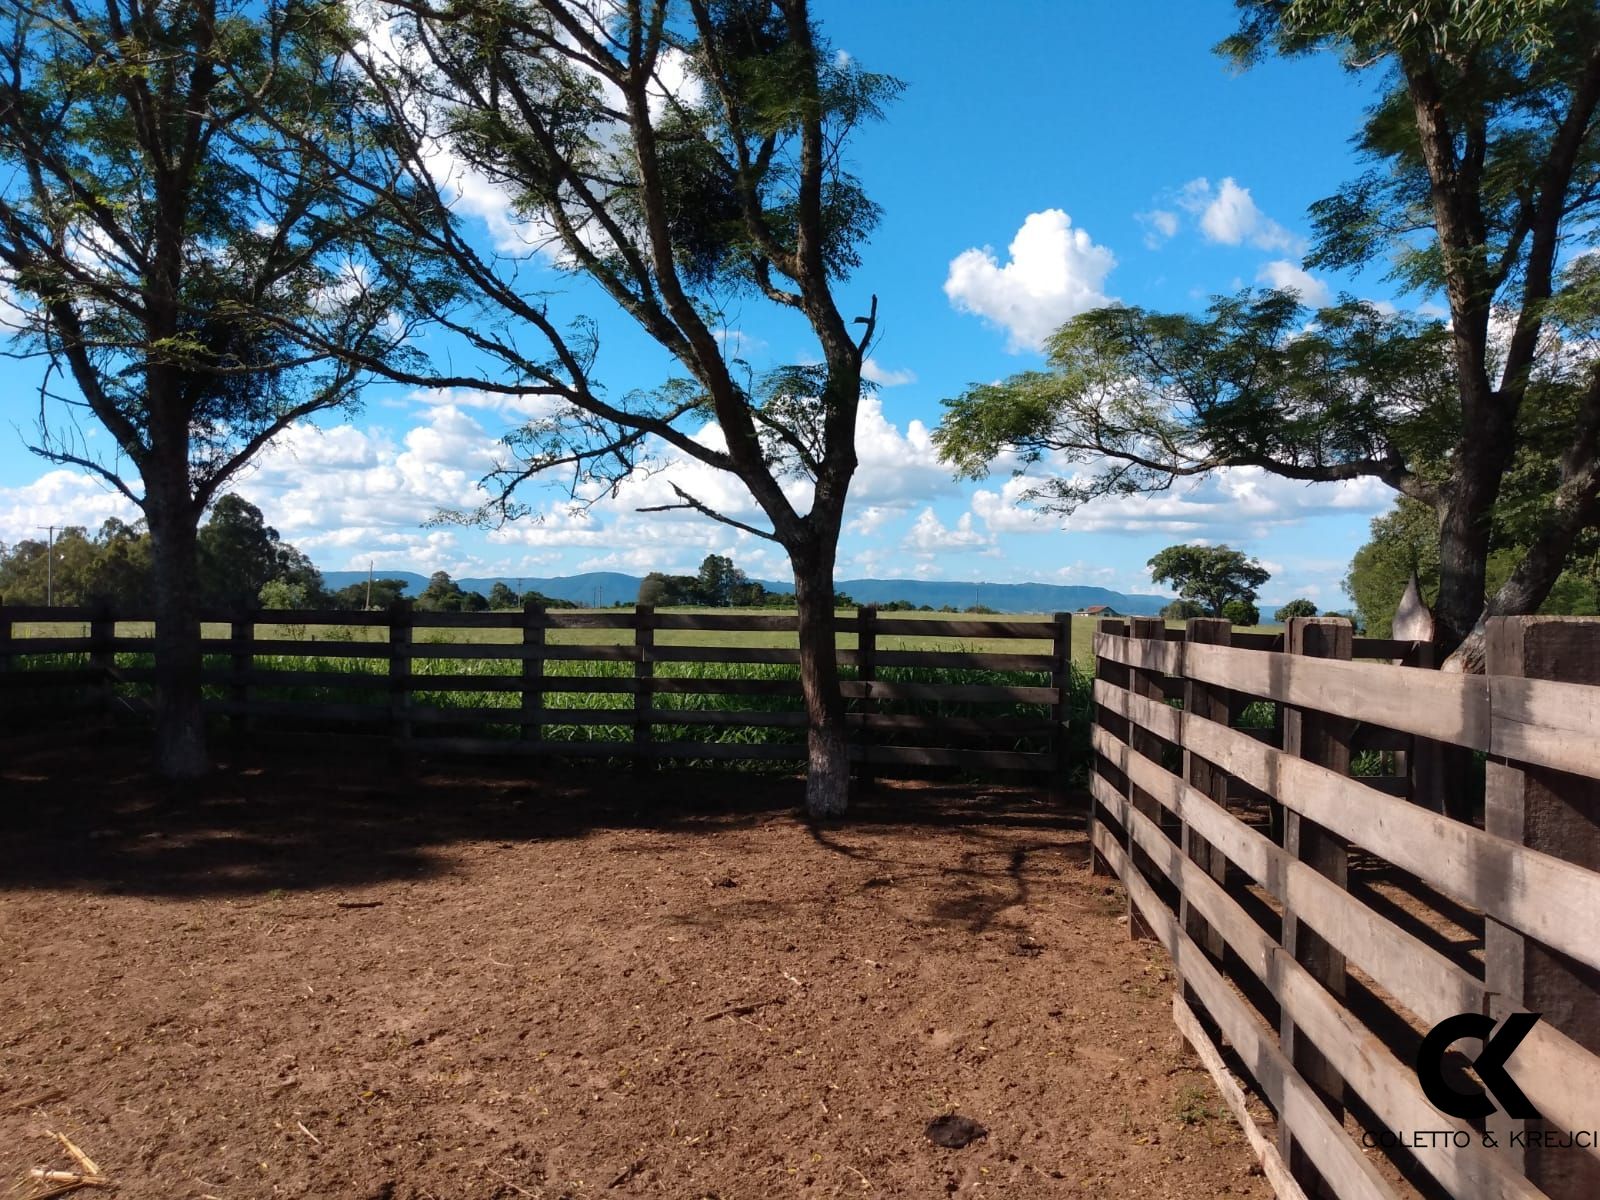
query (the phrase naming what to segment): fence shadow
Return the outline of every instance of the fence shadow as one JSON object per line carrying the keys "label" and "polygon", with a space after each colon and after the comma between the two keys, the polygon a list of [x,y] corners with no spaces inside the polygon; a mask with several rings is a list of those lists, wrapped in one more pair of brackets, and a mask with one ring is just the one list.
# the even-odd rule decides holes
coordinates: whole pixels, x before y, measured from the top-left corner
{"label": "fence shadow", "polygon": [[[400,766],[379,755],[317,747],[243,752],[204,781],[178,787],[153,775],[144,742],[79,736],[69,742],[0,742],[0,890],[70,889],[93,893],[179,898],[226,897],[416,880],[450,872],[452,844],[575,839],[600,829],[692,834],[802,818],[804,781],[792,775],[684,769],[643,772],[521,763],[498,764],[438,760]],[[1083,823],[1046,800],[1042,789],[952,783],[878,789],[858,795],[848,824],[1060,829]],[[846,851],[829,827],[816,827],[820,841]]]}

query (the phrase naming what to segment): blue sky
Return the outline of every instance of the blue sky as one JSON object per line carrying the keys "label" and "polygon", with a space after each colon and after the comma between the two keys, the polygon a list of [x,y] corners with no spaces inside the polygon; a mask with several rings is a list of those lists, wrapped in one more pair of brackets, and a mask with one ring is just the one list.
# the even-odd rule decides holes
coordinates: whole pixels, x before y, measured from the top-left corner
{"label": "blue sky", "polygon": [[[908,88],[883,121],[856,139],[853,163],[885,215],[844,298],[851,313],[879,295],[881,333],[871,364],[881,386],[863,409],[858,477],[837,574],[998,581],[1039,580],[1150,590],[1144,562],[1166,544],[1199,539],[1244,547],[1274,570],[1268,598],[1308,595],[1325,607],[1345,605],[1338,579],[1391,494],[1375,483],[1312,487],[1241,471],[1157,497],[1097,502],[1071,518],[1041,518],[1015,503],[1018,487],[1003,469],[979,484],[954,482],[927,443],[943,400],[969,385],[1040,365],[1039,338],[1078,310],[1114,300],[1167,309],[1198,309],[1211,294],[1261,282],[1298,285],[1313,302],[1341,292],[1401,302],[1380,281],[1304,275],[1305,208],[1355,173],[1349,142],[1370,96],[1330,58],[1271,63],[1237,75],[1209,49],[1234,26],[1229,2],[1048,4],[989,0],[977,21],[968,2],[929,0],[915,6],[818,0],[817,11],[833,44],[868,67],[901,76]],[[395,387],[373,387],[359,415],[293,432],[235,487],[324,568],[446,569],[457,575],[554,575],[586,570],[691,570],[707,552],[728,553],[754,576],[786,578],[787,565],[774,545],[691,516],[638,516],[633,509],[666,498],[668,480],[682,480],[706,500],[745,515],[752,507],[737,483],[679,463],[576,516],[555,487],[526,497],[544,516],[491,532],[426,526],[438,508],[468,505],[519,405],[470,393],[426,395]],[[15,541],[45,524],[94,523],[127,507],[95,482],[35,459],[21,445],[34,413],[37,366],[3,362],[7,420],[0,428],[0,541]],[[552,307],[598,320],[603,344],[598,373],[614,395],[659,381],[663,358],[589,289],[574,285]],[[817,357],[801,326],[751,298],[729,313],[727,341],[757,368]],[[496,219],[496,197],[486,196],[474,208]]]}

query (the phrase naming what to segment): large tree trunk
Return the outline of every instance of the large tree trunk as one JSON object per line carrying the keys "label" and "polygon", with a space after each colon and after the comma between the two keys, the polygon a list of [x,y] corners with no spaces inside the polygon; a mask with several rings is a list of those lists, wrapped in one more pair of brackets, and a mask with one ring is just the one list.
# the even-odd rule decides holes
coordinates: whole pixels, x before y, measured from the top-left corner
{"label": "large tree trunk", "polygon": [[159,773],[167,779],[193,779],[210,771],[202,709],[202,661],[196,549],[196,522],[187,503],[148,503],[147,508],[153,554],[152,587],[155,611],[156,763]]}
{"label": "large tree trunk", "polygon": [[830,541],[825,549],[813,546],[802,551],[790,549],[795,581],[801,682],[808,718],[808,768],[806,790],[807,811],[813,817],[839,816],[848,809],[850,775],[849,752],[844,703],[840,691],[834,624],[834,546]]}

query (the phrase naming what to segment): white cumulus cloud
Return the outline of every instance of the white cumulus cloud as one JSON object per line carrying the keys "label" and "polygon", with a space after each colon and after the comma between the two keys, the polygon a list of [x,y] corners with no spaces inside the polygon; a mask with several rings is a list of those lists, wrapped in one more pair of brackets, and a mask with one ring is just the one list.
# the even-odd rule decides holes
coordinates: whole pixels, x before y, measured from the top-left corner
{"label": "white cumulus cloud", "polygon": [[951,261],[944,290],[954,308],[984,317],[1005,329],[1009,335],[1008,348],[1014,352],[1041,348],[1048,336],[1071,317],[1110,302],[1104,283],[1117,261],[1110,250],[1095,243],[1085,230],[1073,227],[1069,214],[1058,208],[1028,215],[1010,244],[1008,262],[1000,263],[991,247],[968,249]]}
{"label": "white cumulus cloud", "polygon": [[895,387],[914,383],[917,377],[914,372],[908,369],[893,369],[885,368],[869,355],[862,364],[862,375],[864,379],[881,387]]}
{"label": "white cumulus cloud", "polygon": [[1331,301],[1331,290],[1326,282],[1315,277],[1291,261],[1279,259],[1263,264],[1257,275],[1257,281],[1278,289],[1292,291],[1298,294],[1303,303],[1314,308],[1325,306]]}
{"label": "white cumulus cloud", "polygon": [[1198,216],[1201,232],[1208,241],[1235,246],[1247,243],[1262,249],[1297,252],[1302,242],[1281,225],[1267,216],[1256,204],[1249,189],[1240,185],[1232,177],[1225,177],[1215,188],[1205,176],[1190,181],[1180,189],[1178,204]]}

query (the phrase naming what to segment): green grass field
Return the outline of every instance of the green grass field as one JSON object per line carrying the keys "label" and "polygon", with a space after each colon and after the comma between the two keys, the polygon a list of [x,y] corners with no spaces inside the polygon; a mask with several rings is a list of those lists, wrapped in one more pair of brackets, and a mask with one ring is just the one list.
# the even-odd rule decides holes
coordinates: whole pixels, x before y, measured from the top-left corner
{"label": "green grass field", "polygon": [[[914,651],[940,650],[991,653],[1046,654],[1052,648],[1049,639],[995,639],[879,634],[878,649]],[[657,630],[654,639],[660,645],[727,647],[794,647],[797,641],[791,633],[675,630]],[[384,627],[303,625],[287,622],[258,624],[255,636],[264,639],[383,642],[388,638]],[[520,632],[512,629],[426,628],[415,631],[418,642],[507,644],[520,641]],[[552,644],[624,644],[632,641],[634,635],[626,629],[551,629],[546,636]],[[967,620],[1048,621],[1046,614],[1002,614],[991,617],[942,613],[900,612],[880,616],[884,623],[921,620]],[[16,638],[82,636],[88,629],[79,622],[18,624]],[[1094,618],[1078,618],[1072,622],[1073,662],[1085,667],[1091,665]],[[718,609],[670,608],[658,612],[780,615],[769,609]],[[150,623],[121,623],[117,635],[124,637],[149,637]],[[839,634],[838,644],[841,649],[856,649],[856,634]],[[217,625],[205,627],[206,637],[226,638],[227,626]],[[1244,628],[1240,632],[1280,632],[1280,626],[1262,625]],[[840,616],[854,616],[856,610],[840,610]],[[1172,628],[1183,623],[1168,622]]]}

